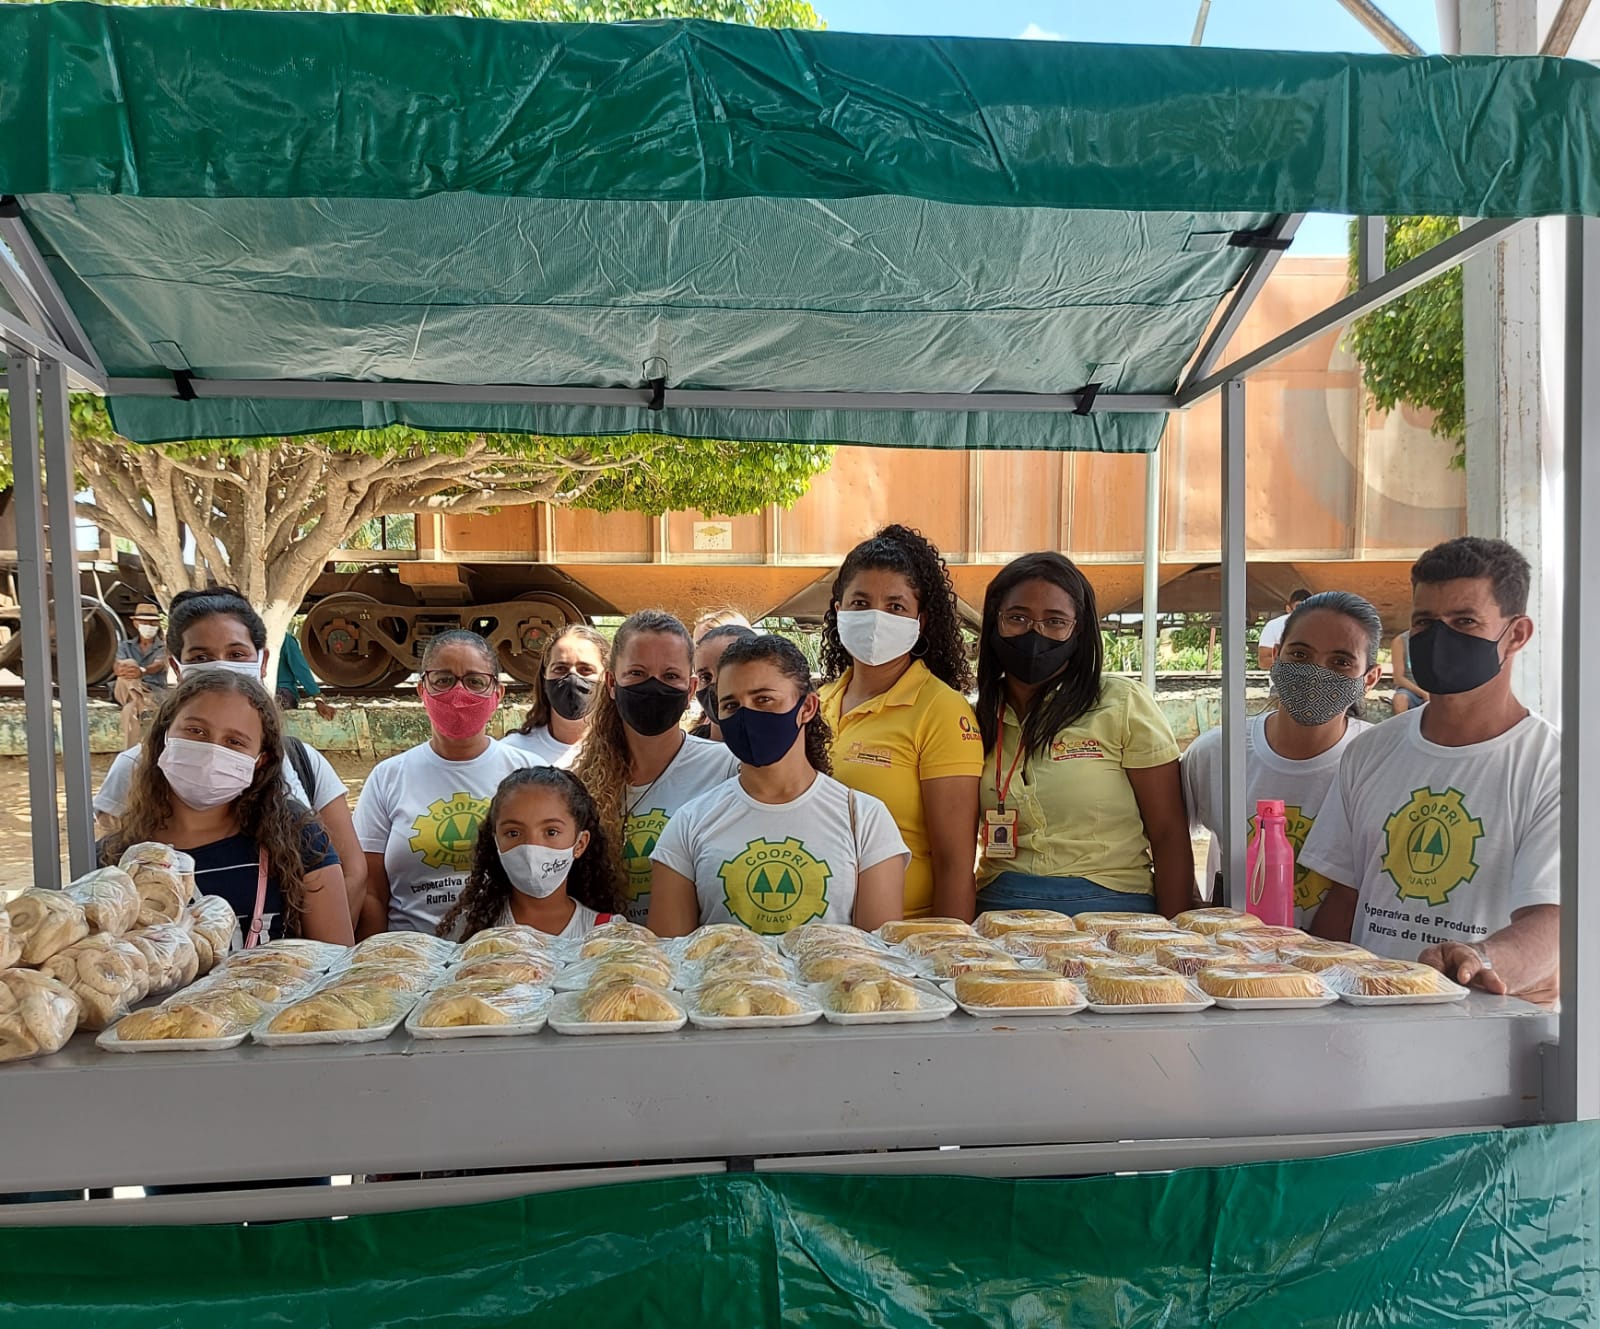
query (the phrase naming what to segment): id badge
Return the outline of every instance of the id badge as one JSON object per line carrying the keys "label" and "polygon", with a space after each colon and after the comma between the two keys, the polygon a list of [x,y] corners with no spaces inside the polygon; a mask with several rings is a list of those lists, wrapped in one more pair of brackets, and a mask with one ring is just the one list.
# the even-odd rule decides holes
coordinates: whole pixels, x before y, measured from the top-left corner
{"label": "id badge", "polygon": [[1018,815],[1015,810],[1002,811],[990,810],[984,813],[984,857],[998,861],[1014,859],[1017,853],[1015,841]]}

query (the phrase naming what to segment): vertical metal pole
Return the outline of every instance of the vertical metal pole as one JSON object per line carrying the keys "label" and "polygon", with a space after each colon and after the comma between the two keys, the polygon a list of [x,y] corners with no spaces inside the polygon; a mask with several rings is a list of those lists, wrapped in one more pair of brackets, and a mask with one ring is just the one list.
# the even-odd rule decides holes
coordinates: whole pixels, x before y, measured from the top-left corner
{"label": "vertical metal pole", "polygon": [[1592,969],[1600,950],[1600,887],[1591,868],[1600,849],[1600,832],[1590,820],[1600,794],[1600,693],[1583,684],[1585,667],[1592,669],[1600,643],[1600,465],[1591,470],[1586,447],[1591,438],[1600,446],[1600,222],[1575,216],[1567,221],[1566,315],[1564,365],[1565,566],[1562,650],[1561,907],[1561,1003],[1557,1093],[1551,1116],[1566,1121],[1600,1119],[1600,977]]}
{"label": "vertical metal pole", "polygon": [[1221,389],[1221,420],[1222,692],[1223,788],[1220,813],[1225,902],[1242,910],[1246,896],[1245,869],[1247,841],[1244,829],[1248,820],[1245,789],[1246,685],[1246,578],[1245,477],[1245,383],[1232,379]]}
{"label": "vertical metal pole", "polygon": [[46,359],[40,363],[40,388],[44,442],[46,498],[49,515],[51,586],[56,608],[56,666],[60,712],[69,865],[72,877],[80,876],[94,867],[94,832],[90,785],[87,689],[79,575],[77,566],[75,466],[70,428],[67,372],[58,362]]}
{"label": "vertical metal pole", "polygon": [[1158,608],[1161,541],[1161,455],[1158,447],[1147,454],[1146,480],[1145,536],[1142,602],[1143,617],[1142,662],[1142,680],[1145,688],[1154,695],[1156,687],[1156,659],[1158,644]]}
{"label": "vertical metal pole", "polygon": [[36,365],[30,357],[13,354],[7,358],[7,381],[12,434],[13,492],[17,538],[19,599],[20,603],[34,886],[44,889],[61,885],[49,609],[46,585]]}
{"label": "vertical metal pole", "polygon": [[1386,244],[1387,216],[1362,216],[1357,219],[1357,262],[1358,284],[1365,287],[1386,273]]}

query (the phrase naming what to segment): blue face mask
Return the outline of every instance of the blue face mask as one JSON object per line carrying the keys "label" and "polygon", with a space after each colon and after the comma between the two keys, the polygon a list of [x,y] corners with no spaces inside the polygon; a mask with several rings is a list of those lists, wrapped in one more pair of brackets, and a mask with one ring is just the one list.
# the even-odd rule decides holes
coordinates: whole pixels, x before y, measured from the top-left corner
{"label": "blue face mask", "polygon": [[725,745],[743,765],[754,767],[770,766],[783,759],[798,741],[802,731],[797,721],[806,699],[803,695],[794,708],[781,714],[741,707],[717,720]]}

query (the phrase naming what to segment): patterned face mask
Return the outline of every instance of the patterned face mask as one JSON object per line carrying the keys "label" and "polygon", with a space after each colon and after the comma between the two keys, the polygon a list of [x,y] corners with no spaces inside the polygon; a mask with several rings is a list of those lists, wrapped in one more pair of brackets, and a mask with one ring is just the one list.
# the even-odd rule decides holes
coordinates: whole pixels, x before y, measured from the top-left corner
{"label": "patterned face mask", "polygon": [[1297,725],[1313,727],[1328,723],[1360,702],[1365,693],[1365,676],[1350,677],[1311,663],[1278,661],[1271,668],[1272,682],[1283,708]]}

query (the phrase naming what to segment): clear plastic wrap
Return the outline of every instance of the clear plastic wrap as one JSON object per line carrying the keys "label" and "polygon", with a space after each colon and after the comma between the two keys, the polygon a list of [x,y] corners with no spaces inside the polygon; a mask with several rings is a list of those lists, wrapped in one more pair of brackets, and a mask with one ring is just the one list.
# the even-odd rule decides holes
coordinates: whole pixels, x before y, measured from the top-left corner
{"label": "clear plastic wrap", "polygon": [[939,934],[958,937],[972,937],[976,935],[971,925],[963,920],[943,917],[924,917],[910,920],[896,920],[882,924],[876,931],[876,935],[886,944],[894,945],[918,934]]}
{"label": "clear plastic wrap", "polygon": [[472,980],[444,985],[423,996],[408,1018],[405,1027],[414,1037],[427,1038],[532,1034],[544,1026],[551,998],[550,989],[531,985]]}
{"label": "clear plastic wrap", "polygon": [[0,970],[10,968],[20,960],[21,952],[21,942],[18,934],[14,931],[8,910],[4,903],[0,903]]}
{"label": "clear plastic wrap", "polygon": [[118,865],[131,876],[139,892],[141,903],[137,924],[142,928],[158,923],[178,921],[195,893],[195,862],[191,855],[156,841],[131,845],[122,855]]}
{"label": "clear plastic wrap", "polygon": [[398,960],[419,960],[434,964],[444,964],[456,955],[458,948],[455,942],[423,933],[399,931],[376,934],[358,943],[349,956],[352,963]]}
{"label": "clear plastic wrap", "polygon": [[1203,1010],[1213,1004],[1213,999],[1198,988],[1193,981],[1156,965],[1136,961],[1120,966],[1092,965],[1085,978],[1085,989],[1091,1008],[1097,1013],[1143,1012],[1147,1013],[1178,1012]]}
{"label": "clear plastic wrap", "polygon": [[557,991],[575,991],[616,980],[644,983],[663,990],[675,986],[679,981],[678,968],[660,948],[634,946],[615,948],[598,956],[583,960],[561,971],[552,981]]}
{"label": "clear plastic wrap", "polygon": [[519,955],[493,955],[462,962],[450,971],[452,981],[481,977],[498,979],[542,987],[550,986],[564,967],[553,956]]}
{"label": "clear plastic wrap", "polygon": [[1203,934],[1193,933],[1189,941],[1165,943],[1157,947],[1153,957],[1155,963],[1191,979],[1208,965],[1233,961],[1239,958],[1237,953],[1217,947]]}
{"label": "clear plastic wrap", "polygon": [[65,1045],[77,1028],[80,1006],[70,991],[54,978],[33,970],[9,969],[0,971],[0,1063],[54,1053]]}
{"label": "clear plastic wrap", "polygon": [[724,979],[741,978],[747,979],[762,978],[788,982],[796,976],[796,964],[770,947],[759,945],[754,951],[739,947],[724,947],[697,961],[686,961],[679,966],[679,985],[686,990]]}
{"label": "clear plastic wrap", "polygon": [[1203,935],[1207,935],[1261,926],[1260,919],[1245,912],[1223,907],[1207,907],[1181,912],[1171,920],[1173,926]]}
{"label": "clear plastic wrap", "polygon": [[1015,932],[1078,932],[1078,927],[1072,916],[1054,911],[1034,909],[988,911],[979,915],[973,929],[981,936],[997,940]]}
{"label": "clear plastic wrap", "polygon": [[51,957],[39,968],[71,991],[79,1006],[78,1026],[88,1030],[103,1030],[118,1020],[149,991],[151,978],[146,957],[140,949],[130,942],[107,933],[96,933]]}
{"label": "clear plastic wrap", "polygon": [[98,1039],[96,1045],[111,1052],[223,1050],[238,1045],[270,1011],[270,1006],[239,990],[189,990],[178,994],[158,1006],[127,1015]]}
{"label": "clear plastic wrap", "polygon": [[765,944],[761,938],[740,924],[730,923],[718,923],[701,926],[676,944],[678,957],[687,962],[700,962],[728,947],[748,949],[751,944],[761,946]]}
{"label": "clear plastic wrap", "polygon": [[107,867],[94,870],[68,884],[61,892],[81,905],[92,932],[117,936],[127,932],[137,925],[141,907],[140,893],[132,876],[121,867]]}
{"label": "clear plastic wrap", "polygon": [[1092,911],[1075,915],[1075,921],[1081,930],[1106,935],[1125,930],[1170,930],[1174,924],[1160,914],[1128,911]]}
{"label": "clear plastic wrap", "polygon": [[929,977],[944,979],[953,979],[967,973],[991,971],[1006,971],[1018,968],[1020,959],[990,942],[975,939],[964,944],[936,951],[929,955],[918,957],[914,962],[920,972]]}
{"label": "clear plastic wrap", "polygon": [[956,978],[952,986],[952,993],[958,1005],[969,1014],[987,1017],[1002,1016],[1067,1014],[1082,1010],[1087,1004],[1083,993],[1075,983],[1066,977],[1037,970],[1021,968],[1002,972],[971,972]]}
{"label": "clear plastic wrap", "polygon": [[246,994],[267,1005],[279,1005],[302,997],[321,982],[322,976],[290,966],[242,968],[237,970],[231,962],[225,962],[207,977],[176,994],[171,1000],[179,999],[188,994],[238,992]]}
{"label": "clear plastic wrap", "polygon": [[955,1010],[955,1002],[931,984],[922,980],[893,977],[882,978],[861,974],[849,974],[821,987],[818,992],[825,1019],[834,1024],[891,1023],[922,1022],[945,1018]]}
{"label": "clear plastic wrap", "polygon": [[444,972],[440,967],[420,965],[394,965],[375,962],[353,964],[330,974],[321,982],[320,990],[348,987],[375,987],[415,996],[427,991],[438,984]]}
{"label": "clear plastic wrap", "polygon": [[1260,925],[1212,934],[1212,938],[1219,947],[1247,956],[1253,956],[1275,961],[1281,948],[1287,945],[1298,945],[1312,939],[1304,931],[1295,928]]}
{"label": "clear plastic wrap", "polygon": [[573,1035],[608,1034],[637,1034],[676,1031],[687,1022],[687,1014],[681,1002],[669,993],[648,985],[623,980],[599,984],[582,991],[558,993],[551,1002],[548,1025],[557,1033]]}
{"label": "clear plastic wrap", "polygon": [[713,1029],[769,1028],[800,1026],[814,1022],[822,1016],[822,1006],[811,993],[794,983],[767,978],[724,978],[709,982],[689,992],[684,1003],[691,1023],[697,1027]]}
{"label": "clear plastic wrap", "polygon": [[1338,965],[1353,961],[1377,959],[1372,953],[1351,943],[1312,937],[1305,941],[1280,946],[1278,953],[1281,961],[1299,968],[1318,973]]}
{"label": "clear plastic wrap", "polygon": [[660,949],[663,941],[647,928],[620,918],[613,919],[590,932],[579,949],[578,959],[592,959],[616,949],[643,945]]}
{"label": "clear plastic wrap", "polygon": [[1169,928],[1131,929],[1123,928],[1104,934],[1111,949],[1118,953],[1141,957],[1151,957],[1160,946],[1168,944],[1182,944],[1196,939],[1196,935],[1181,929]]}
{"label": "clear plastic wrap", "polygon": [[856,945],[882,951],[884,947],[877,937],[848,925],[810,922],[791,930],[780,938],[778,944],[784,954],[794,958],[800,958],[813,949],[843,945]]}
{"label": "clear plastic wrap", "polygon": [[804,982],[812,984],[830,982],[849,974],[866,973],[882,976],[916,976],[917,970],[908,959],[883,951],[857,946],[836,945],[832,947],[812,947],[795,962],[798,977]]}
{"label": "clear plastic wrap", "polygon": [[238,921],[230,904],[220,896],[200,895],[188,907],[188,924],[191,934],[197,938],[204,937],[211,947],[215,961],[218,965],[226,959],[239,933]]}
{"label": "clear plastic wrap", "polygon": [[327,986],[287,1006],[254,1028],[254,1040],[268,1047],[316,1043],[355,1043],[377,1041],[390,1036],[417,1002],[417,994],[371,983],[348,983]]}
{"label": "clear plastic wrap", "polygon": [[164,923],[138,929],[126,935],[126,940],[137,946],[144,955],[149,966],[151,995],[161,996],[193,983],[198,973],[199,958],[192,937],[185,927],[178,923]]}
{"label": "clear plastic wrap", "polygon": [[1351,1005],[1427,1004],[1442,1003],[1464,1000],[1469,991],[1452,981],[1440,972],[1418,962],[1379,958],[1363,960],[1351,960],[1324,970],[1319,975],[1326,986]]}
{"label": "clear plastic wrap", "polygon": [[281,958],[308,968],[314,972],[325,972],[350,960],[353,955],[352,949],[338,944],[299,938],[279,938],[253,948],[251,953],[271,958]]}
{"label": "clear plastic wrap", "polygon": [[565,957],[565,944],[558,939],[529,926],[515,924],[484,929],[462,943],[454,961],[459,966],[481,959],[530,956],[559,960]]}
{"label": "clear plastic wrap", "polygon": [[1226,1009],[1270,1009],[1326,1006],[1337,999],[1337,995],[1329,990],[1315,974],[1283,964],[1236,960],[1208,965],[1195,977],[1195,985]]}
{"label": "clear plastic wrap", "polygon": [[33,889],[25,892],[11,900],[7,908],[14,938],[19,948],[19,962],[25,965],[37,966],[52,956],[87,937],[90,931],[83,907],[61,891]]}

